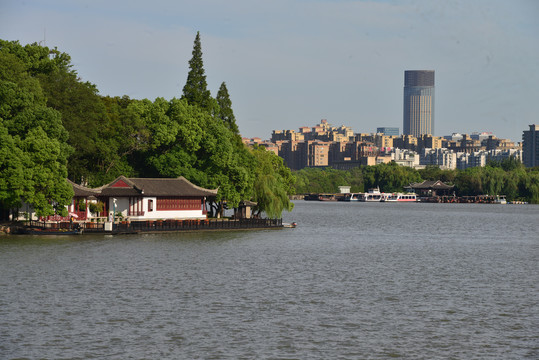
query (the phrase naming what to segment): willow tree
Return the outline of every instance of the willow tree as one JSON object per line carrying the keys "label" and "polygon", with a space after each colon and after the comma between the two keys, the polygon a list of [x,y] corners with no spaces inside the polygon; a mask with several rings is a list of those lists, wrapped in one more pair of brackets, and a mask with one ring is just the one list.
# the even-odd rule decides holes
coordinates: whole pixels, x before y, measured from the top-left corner
{"label": "willow tree", "polygon": [[199,32],[197,32],[194,42],[192,57],[189,61],[189,70],[186,83],[183,88],[183,92],[182,99],[186,99],[189,104],[198,106],[203,109],[207,110],[211,112],[215,102],[212,98],[210,92],[207,88],[207,84],[205,72],[203,64],[202,51]]}
{"label": "willow tree", "polygon": [[256,160],[255,177],[253,189],[253,200],[258,203],[255,210],[259,213],[265,212],[268,217],[273,218],[280,218],[283,210],[292,211],[294,205],[289,199],[289,195],[293,194],[293,188],[295,181],[290,169],[284,165],[282,158],[269,151],[262,147],[255,147],[251,150]]}

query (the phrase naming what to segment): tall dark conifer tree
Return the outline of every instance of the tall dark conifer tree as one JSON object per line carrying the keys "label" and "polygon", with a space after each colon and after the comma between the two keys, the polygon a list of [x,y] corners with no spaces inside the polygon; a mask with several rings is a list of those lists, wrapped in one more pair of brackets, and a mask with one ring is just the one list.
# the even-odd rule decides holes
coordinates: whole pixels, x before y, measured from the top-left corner
{"label": "tall dark conifer tree", "polygon": [[210,110],[212,106],[212,100],[210,92],[207,87],[206,77],[203,64],[201,45],[199,32],[197,32],[192,53],[192,57],[189,63],[190,71],[189,71],[186,83],[183,89],[182,99],[186,98],[189,104],[199,106],[200,108]]}
{"label": "tall dark conifer tree", "polygon": [[222,120],[226,127],[230,129],[234,134],[238,135],[239,131],[232,108],[232,103],[229,97],[229,94],[225,82],[223,82],[220,87],[216,99],[220,109],[219,114],[219,118]]}

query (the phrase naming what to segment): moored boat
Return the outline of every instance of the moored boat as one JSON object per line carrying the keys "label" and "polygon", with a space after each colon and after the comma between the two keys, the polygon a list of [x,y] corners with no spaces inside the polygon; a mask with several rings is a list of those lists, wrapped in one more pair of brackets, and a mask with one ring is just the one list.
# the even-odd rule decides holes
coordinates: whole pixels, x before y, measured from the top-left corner
{"label": "moored boat", "polygon": [[363,194],[361,193],[350,193],[345,196],[345,200],[343,201],[361,201],[361,199],[363,196]]}
{"label": "moored boat", "polygon": [[494,203],[499,204],[507,204],[507,199],[506,201],[505,195],[497,195],[495,200]]}
{"label": "moored boat", "polygon": [[379,188],[375,188],[373,189],[369,189],[368,192],[364,193],[362,199],[361,197],[360,201],[365,202],[381,202],[383,198],[383,194],[380,192]]}
{"label": "moored boat", "polygon": [[398,194],[397,195],[397,202],[416,202],[417,200],[417,195],[414,193],[408,193],[404,194],[400,193]]}

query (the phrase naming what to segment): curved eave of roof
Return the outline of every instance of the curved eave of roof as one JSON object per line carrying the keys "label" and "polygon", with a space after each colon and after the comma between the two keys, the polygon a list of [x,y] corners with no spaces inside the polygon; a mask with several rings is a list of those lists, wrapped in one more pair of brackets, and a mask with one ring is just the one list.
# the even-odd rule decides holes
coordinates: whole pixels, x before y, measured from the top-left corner
{"label": "curved eave of roof", "polygon": [[184,181],[190,185],[194,188],[198,190],[207,194],[206,196],[216,196],[218,192],[218,188],[214,189],[209,189],[203,188],[192,183],[188,180],[182,176],[181,176],[177,179]]}
{"label": "curved eave of roof", "polygon": [[[219,189],[206,189],[192,183],[183,177],[173,178],[128,178],[121,176],[113,181],[100,187],[92,189],[76,184],[68,179],[68,181],[72,186],[76,196],[117,196],[121,197],[130,196],[161,196],[165,197],[170,196],[199,197],[213,197],[217,195]],[[120,180],[130,187],[114,187],[112,186]]]}
{"label": "curved eave of roof", "polygon": [[411,184],[406,188],[421,189],[442,189],[440,190],[447,189],[451,189],[455,186],[453,185],[448,185],[440,181],[423,181],[425,182]]}
{"label": "curved eave of roof", "polygon": [[137,188],[141,189],[142,193],[146,196],[204,196],[209,197],[217,195],[219,189],[208,189],[195,185],[182,176],[177,178],[133,178],[129,179]]}
{"label": "curved eave of roof", "polygon": [[68,184],[72,186],[74,192],[74,196],[80,196],[84,197],[89,196],[95,196],[100,194],[100,190],[88,188],[81,185],[79,185],[68,179],[66,179],[68,183]]}

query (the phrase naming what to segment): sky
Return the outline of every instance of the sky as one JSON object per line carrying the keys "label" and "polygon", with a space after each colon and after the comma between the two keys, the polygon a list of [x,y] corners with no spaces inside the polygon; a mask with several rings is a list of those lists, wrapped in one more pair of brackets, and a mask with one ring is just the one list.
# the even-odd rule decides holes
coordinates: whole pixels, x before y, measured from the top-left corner
{"label": "sky", "polygon": [[403,127],[403,91],[405,70],[435,70],[435,135],[442,136],[456,133],[491,132],[498,137],[521,142],[522,132],[539,120],[539,0],[405,0],[401,1],[277,0],[199,0],[195,1],[135,0],[0,0],[0,38],[25,44],[37,42],[70,54],[75,69],[82,80],[95,84],[101,95],[128,96],[136,99],[179,98],[186,80],[195,36],[200,31],[204,65],[209,89],[215,97],[222,81],[226,83],[242,137],[269,139],[273,130],[292,129],[314,125],[325,119],[334,126],[347,125],[356,132],[373,133],[377,127]]}

